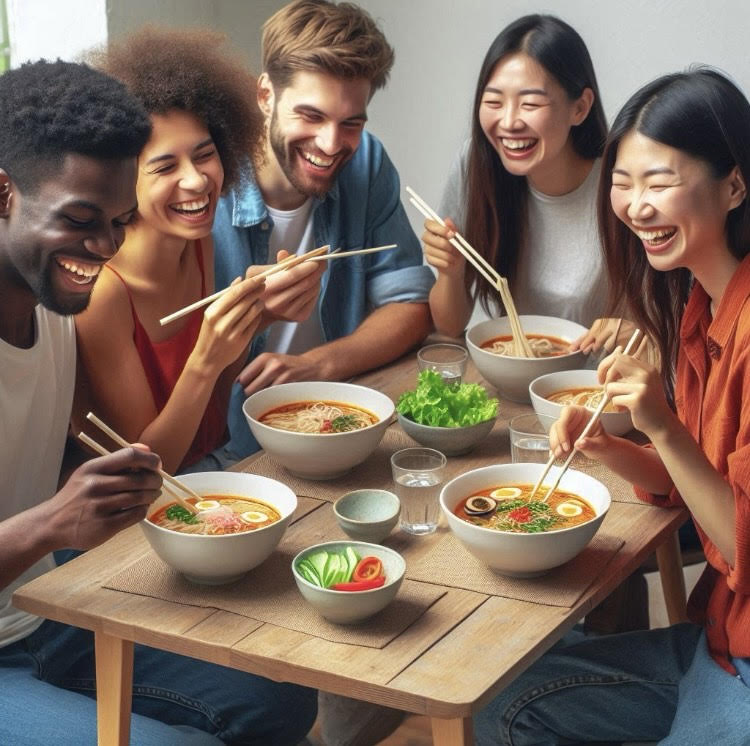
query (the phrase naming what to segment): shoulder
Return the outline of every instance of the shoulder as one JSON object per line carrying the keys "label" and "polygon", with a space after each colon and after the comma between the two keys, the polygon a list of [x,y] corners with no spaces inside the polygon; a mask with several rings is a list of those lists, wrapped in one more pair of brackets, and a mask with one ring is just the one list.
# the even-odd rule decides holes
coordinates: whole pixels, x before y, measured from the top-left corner
{"label": "shoulder", "polygon": [[371,181],[376,177],[384,172],[391,172],[395,173],[395,169],[381,141],[369,132],[364,130],[359,145],[350,160],[341,171],[339,178],[339,184],[342,188],[346,188],[353,183],[362,183]]}
{"label": "shoulder", "polygon": [[130,300],[125,284],[116,273],[107,267],[103,267],[94,287],[89,304],[86,310],[75,317],[75,324],[79,340],[92,336],[102,336],[126,334],[131,334],[133,327],[132,314]]}

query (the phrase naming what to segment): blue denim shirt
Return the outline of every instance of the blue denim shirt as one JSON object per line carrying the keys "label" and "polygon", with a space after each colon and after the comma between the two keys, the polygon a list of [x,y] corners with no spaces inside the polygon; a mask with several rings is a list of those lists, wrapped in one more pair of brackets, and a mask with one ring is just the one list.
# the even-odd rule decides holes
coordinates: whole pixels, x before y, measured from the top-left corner
{"label": "blue denim shirt", "polygon": [[[421,247],[410,225],[400,200],[399,176],[378,139],[364,131],[360,144],[351,160],[342,169],[330,191],[315,203],[313,215],[315,246],[329,245],[343,251],[397,243],[398,249],[331,262],[322,279],[317,311],[325,339],[329,341],[351,334],[373,309],[392,302],[426,302],[435,276],[423,263]],[[213,228],[216,288],[225,288],[235,277],[243,276],[249,265],[273,263],[269,255],[269,240],[273,223],[249,168],[238,185],[219,201]],[[225,449],[229,458],[243,458],[258,449],[241,409],[245,396],[241,386],[234,384],[228,417],[231,439]],[[252,345],[250,359],[261,352],[265,339],[264,334]]]}

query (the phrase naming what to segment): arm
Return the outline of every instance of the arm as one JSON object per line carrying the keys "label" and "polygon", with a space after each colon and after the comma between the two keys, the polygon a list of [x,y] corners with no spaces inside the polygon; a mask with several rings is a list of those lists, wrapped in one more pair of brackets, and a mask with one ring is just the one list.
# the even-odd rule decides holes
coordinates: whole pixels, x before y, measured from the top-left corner
{"label": "arm", "polygon": [[131,447],[87,462],[75,470],[65,486],[50,499],[0,523],[0,587],[6,587],[24,571],[51,551],[63,548],[88,549],[101,543],[119,531],[143,519],[149,506],[160,493],[161,479],[158,473],[159,459],[154,453]]}
{"label": "arm", "polygon": [[432,328],[428,307],[423,303],[391,303],[376,309],[351,334],[310,350],[298,356],[282,355],[274,353],[262,353],[244,369],[238,378],[247,395],[273,384],[302,380],[344,380],[360,373],[385,364],[399,357],[424,339]]}
{"label": "arm", "polygon": [[[198,339],[162,411],[158,412],[137,350],[133,341],[133,327],[129,303],[124,289],[117,279],[105,276],[98,281],[89,309],[76,318],[80,353],[91,386],[93,402],[98,415],[130,442],[143,442],[160,455],[166,470],[172,472],[177,469],[194,438],[219,375],[229,365],[244,354],[257,324],[261,309],[260,296],[263,288],[251,279],[236,283],[230,291],[210,305],[205,311]],[[81,421],[82,410],[77,404],[77,419]]]}

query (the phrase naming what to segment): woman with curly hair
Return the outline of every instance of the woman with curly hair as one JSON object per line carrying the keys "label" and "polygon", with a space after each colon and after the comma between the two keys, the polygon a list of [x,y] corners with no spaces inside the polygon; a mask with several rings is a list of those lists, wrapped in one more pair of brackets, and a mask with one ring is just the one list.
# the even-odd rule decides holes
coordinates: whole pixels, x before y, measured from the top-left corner
{"label": "woman with curly hair", "polygon": [[[254,100],[255,80],[244,67],[222,51],[223,37],[208,31],[173,31],[144,28],[91,57],[94,65],[122,81],[149,112],[154,131],[138,159],[137,188],[138,208],[119,254],[108,264],[94,291],[89,308],[76,322],[82,368],[76,408],[77,419],[90,408],[130,441],[144,442],[161,456],[165,470],[172,472],[193,466],[225,441],[229,388],[262,321],[264,283],[251,278],[261,269],[249,268],[245,278],[237,278],[229,292],[204,309],[162,326],[158,320],[214,292],[214,251],[210,233],[219,196],[238,179],[240,163],[257,151],[263,124]],[[302,294],[304,301],[317,293],[318,269],[309,265],[283,274],[282,285],[287,294]]]}

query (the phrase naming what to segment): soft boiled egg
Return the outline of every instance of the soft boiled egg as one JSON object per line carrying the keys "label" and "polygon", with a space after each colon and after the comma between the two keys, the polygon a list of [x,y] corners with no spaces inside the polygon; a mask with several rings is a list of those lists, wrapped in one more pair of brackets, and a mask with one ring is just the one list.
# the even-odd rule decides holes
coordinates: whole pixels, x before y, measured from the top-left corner
{"label": "soft boiled egg", "polygon": [[493,490],[489,495],[495,499],[504,500],[514,499],[522,495],[522,490],[516,487],[510,486],[502,487]]}
{"label": "soft boiled egg", "polygon": [[240,519],[247,523],[260,523],[268,521],[269,519],[268,515],[260,511],[250,510],[252,511],[247,511],[240,514]]}
{"label": "soft boiled egg", "polygon": [[198,511],[204,511],[213,510],[220,507],[220,503],[215,500],[201,500],[196,502],[194,506]]}
{"label": "soft boiled egg", "polygon": [[583,510],[581,506],[572,502],[562,502],[557,506],[556,511],[558,514],[564,517],[573,517],[581,514]]}

